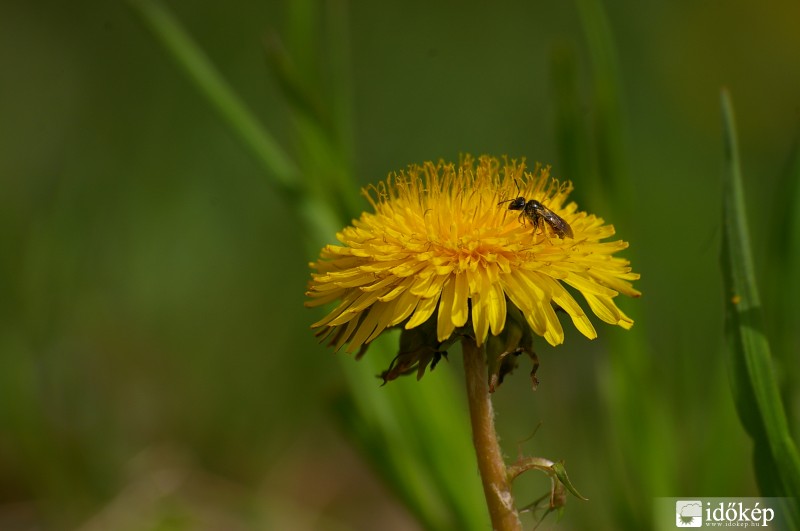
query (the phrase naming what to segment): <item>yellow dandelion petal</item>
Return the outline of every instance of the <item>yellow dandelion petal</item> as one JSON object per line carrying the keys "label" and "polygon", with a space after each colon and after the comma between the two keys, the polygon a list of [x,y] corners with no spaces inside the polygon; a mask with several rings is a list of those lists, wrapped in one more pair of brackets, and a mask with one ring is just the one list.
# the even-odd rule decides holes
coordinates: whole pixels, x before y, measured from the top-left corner
{"label": "yellow dandelion petal", "polygon": [[551,304],[540,304],[539,309],[544,315],[546,322],[546,327],[543,336],[550,345],[555,346],[563,343],[564,337],[563,329]]}
{"label": "yellow dandelion petal", "polygon": [[309,291],[305,294],[314,300],[306,301],[305,306],[308,307],[315,307],[329,303],[339,299],[345,291],[340,288],[334,287],[327,291],[322,293],[313,291]]}
{"label": "yellow dandelion petal", "polygon": [[343,345],[347,343],[352,335],[355,331],[359,323],[360,319],[353,319],[348,323],[346,329],[345,327],[342,333],[340,327],[339,330],[341,333],[335,343],[336,350],[341,349]]}
{"label": "yellow dandelion petal", "polygon": [[592,294],[609,298],[617,295],[617,292],[604,286],[588,276],[589,275],[579,274],[570,272],[567,276],[563,278],[563,282],[585,294]]}
{"label": "yellow dandelion petal", "polygon": [[395,312],[388,324],[388,326],[394,326],[398,325],[407,319],[414,311],[419,301],[420,300],[409,291],[404,291],[396,301],[395,308]]}
{"label": "yellow dandelion petal", "polygon": [[417,275],[416,279],[410,289],[411,293],[416,296],[423,299],[426,298],[432,298],[442,288],[436,282],[439,277],[430,271],[426,271],[421,274]]}
{"label": "yellow dandelion petal", "polygon": [[560,344],[563,340],[563,330],[552,306],[552,295],[550,291],[550,285],[546,276],[538,273],[531,273],[525,272],[519,276],[525,289],[533,296],[531,309],[523,314],[534,331],[546,339],[552,345]]}
{"label": "yellow dandelion petal", "polygon": [[408,291],[413,282],[414,281],[408,281],[408,279],[404,279],[392,288],[392,289],[377,298],[382,302],[387,302],[393,300],[407,291]]}
{"label": "yellow dandelion petal", "polygon": [[518,319],[521,313],[531,330],[554,346],[564,341],[564,332],[558,311],[563,311],[581,333],[592,340],[597,334],[593,324],[571,292],[580,292],[592,312],[602,321],[629,329],[634,322],[615,305],[614,298],[621,294],[634,297],[641,295],[631,284],[640,277],[632,271],[628,261],[613,255],[629,246],[625,241],[603,241],[614,235],[614,228],[599,217],[579,211],[576,203],[567,200],[573,185],[552,180],[547,167],[528,170],[523,162],[466,156],[459,164],[440,162],[414,165],[363,191],[372,209],[337,234],[340,245],[326,245],[314,263],[306,305],[312,307],[337,302],[328,315],[314,324],[336,349],[348,344],[348,351],[355,352],[391,327],[400,326],[409,331],[430,322],[437,342],[443,343],[455,335],[469,335],[482,345],[489,335],[503,335],[508,319]]}
{"label": "yellow dandelion petal", "polygon": [[610,324],[619,324],[622,319],[621,313],[610,297],[598,296],[591,293],[584,292],[584,296],[593,312],[603,321]]}
{"label": "yellow dandelion petal", "polygon": [[550,280],[553,290],[553,301],[561,308],[568,313],[577,329],[589,339],[595,339],[597,336],[596,330],[589,319],[580,306],[564,287],[555,281]]}
{"label": "yellow dandelion petal", "polygon": [[506,297],[502,288],[498,281],[491,284],[489,291],[489,299],[487,302],[487,313],[491,331],[493,335],[497,335],[503,330],[506,319]]}
{"label": "yellow dandelion petal", "polygon": [[436,309],[439,298],[440,297],[436,296],[425,299],[421,299],[418,303],[413,314],[405,326],[406,329],[410,329],[420,325],[426,321],[433,313]]}
{"label": "yellow dandelion petal", "polygon": [[379,302],[373,307],[373,311],[377,311],[375,327],[370,335],[366,340],[365,343],[369,343],[373,340],[385,330],[393,318],[395,313],[396,299],[387,303]]}
{"label": "yellow dandelion petal", "polygon": [[376,330],[381,314],[381,303],[377,303],[363,313],[364,316],[353,336],[347,351],[352,352],[357,351],[360,345],[366,343],[372,333]]}
{"label": "yellow dandelion petal", "polygon": [[365,292],[379,292],[378,297],[382,299],[393,290],[392,289],[384,291],[384,288],[397,288],[403,284],[398,284],[398,280],[390,276],[388,276],[383,279],[378,280],[371,284],[361,286],[361,290]]}
{"label": "yellow dandelion petal", "polygon": [[634,321],[629,317],[621,310],[617,309],[619,313],[620,318],[617,324],[624,329],[628,330],[632,328]]}
{"label": "yellow dandelion petal", "polygon": [[467,274],[464,272],[460,272],[455,275],[454,292],[452,307],[452,320],[454,325],[458,327],[463,326],[467,321],[469,317],[469,308],[468,304],[469,298],[469,286],[467,280]]}
{"label": "yellow dandelion petal", "polygon": [[534,292],[523,287],[518,279],[519,273],[513,273],[503,277],[502,281],[504,291],[509,298],[511,303],[519,309],[525,315],[529,314],[535,305]]}
{"label": "yellow dandelion petal", "polygon": [[479,346],[483,344],[488,334],[489,321],[486,316],[484,297],[481,292],[476,292],[471,295],[472,305],[472,311],[473,329],[476,337],[476,341]]}
{"label": "yellow dandelion petal", "polygon": [[445,283],[442,293],[438,314],[437,331],[437,336],[439,341],[443,341],[450,337],[455,328],[452,316],[452,310],[455,297],[455,278],[449,278]]}

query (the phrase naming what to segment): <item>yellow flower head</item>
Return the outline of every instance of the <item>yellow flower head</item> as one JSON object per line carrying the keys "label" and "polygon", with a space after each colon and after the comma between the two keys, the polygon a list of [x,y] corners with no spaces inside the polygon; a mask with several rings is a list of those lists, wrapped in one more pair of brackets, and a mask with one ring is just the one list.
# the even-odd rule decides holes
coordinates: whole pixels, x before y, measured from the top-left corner
{"label": "yellow flower head", "polygon": [[336,236],[342,245],[326,245],[312,268],[308,307],[338,301],[338,305],[324,318],[313,325],[338,349],[347,344],[350,353],[364,347],[389,327],[401,326],[406,330],[435,323],[435,337],[441,345],[455,335],[471,334],[479,346],[487,341],[488,334],[501,335],[511,315],[522,315],[532,331],[554,346],[563,342],[564,334],[556,309],[567,313],[578,330],[591,339],[596,338],[595,328],[568,288],[580,293],[594,314],[605,322],[629,329],[634,322],[613,303],[616,295],[640,296],[629,282],[639,278],[625,259],[611,256],[629,245],[624,241],[600,242],[614,234],[614,228],[595,216],[580,212],[574,202],[565,203],[572,184],[560,184],[549,176],[549,167],[527,171],[524,163],[483,156],[476,161],[467,156],[457,165],[443,162],[414,165],[363,191],[375,212],[366,212]]}

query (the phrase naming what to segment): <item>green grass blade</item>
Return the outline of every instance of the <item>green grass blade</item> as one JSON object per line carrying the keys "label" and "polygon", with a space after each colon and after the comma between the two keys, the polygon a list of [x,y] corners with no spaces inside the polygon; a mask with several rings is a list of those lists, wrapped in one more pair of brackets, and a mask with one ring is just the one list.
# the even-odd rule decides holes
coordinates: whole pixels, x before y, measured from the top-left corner
{"label": "green grass blade", "polygon": [[203,52],[169,11],[156,0],[130,0],[130,4],[192,82],[218,112],[225,122],[252,153],[276,188],[293,206],[306,227],[306,242],[310,251],[317,252],[320,246],[329,242],[340,227],[341,214],[334,205],[325,202],[325,197],[301,192],[306,191],[307,184],[303,179],[303,173],[247,107],[210,62]]}
{"label": "green grass blade", "polygon": [[[480,530],[490,525],[477,470],[465,402],[458,400],[462,393],[451,369],[446,365],[417,382],[412,377],[380,386],[375,376],[385,369],[398,348],[398,336],[391,334],[377,339],[359,362],[343,354],[338,355],[348,383],[348,397],[339,403],[347,406],[339,409],[342,426],[382,478],[427,529]],[[338,0],[332,0],[318,7],[325,10],[318,17],[303,8],[292,16],[294,32],[289,36],[285,65],[302,68],[303,63],[329,65],[323,73],[327,94],[318,93],[320,84],[306,85],[313,73],[286,69],[275,73],[293,82],[281,86],[307,96],[326,105],[320,120],[296,105],[299,100],[287,91],[304,156],[300,163],[304,173],[313,176],[314,185],[323,190],[325,199],[344,215],[342,225],[360,214],[367,202],[353,192],[357,189],[353,181],[353,113],[347,4]],[[301,62],[294,59],[294,50],[303,47],[304,38],[297,35],[324,35],[322,58],[306,57]],[[316,22],[325,21],[321,28]]]}
{"label": "green grass blade", "polygon": [[388,433],[385,424],[376,417],[374,409],[365,411],[352,393],[342,392],[332,404],[341,427],[352,443],[367,460],[380,477],[393,479],[386,482],[388,486],[423,527],[427,529],[446,529],[452,526],[444,508],[444,504],[430,481],[426,470],[422,469],[417,459],[410,459],[394,448],[396,438],[394,433]]}
{"label": "green grass blade", "polygon": [[[486,503],[477,471],[475,454],[465,399],[461,401],[463,382],[456,380],[451,364],[445,363],[434,373],[427,374],[420,382],[406,381],[395,397],[402,401],[395,401],[395,406],[404,413],[400,420],[405,431],[410,431],[420,460],[425,465],[448,509],[457,530],[476,530],[487,529],[490,525]],[[455,359],[461,349],[450,347]]]}
{"label": "green grass blade", "polygon": [[[321,14],[309,9],[307,1],[290,4],[288,33],[285,44],[276,31],[264,43],[268,63],[289,106],[296,131],[298,159],[302,174],[313,177],[309,180],[310,192],[319,196],[346,221],[358,216],[363,206],[357,187],[353,181],[353,154],[351,69],[349,65],[349,34],[347,8],[341,1],[326,2],[324,6],[312,2],[311,8],[318,10],[325,9]],[[318,72],[320,65],[327,65],[323,72]],[[320,46],[321,36],[325,36],[324,45]],[[321,50],[323,57],[316,57]]]}
{"label": "green grass blade", "polygon": [[591,144],[587,126],[584,117],[584,103],[581,99],[578,82],[578,66],[577,55],[573,47],[567,43],[560,43],[552,49],[550,66],[555,108],[555,133],[558,161],[557,166],[559,174],[581,185],[574,192],[578,204],[586,204],[589,197],[599,196],[600,190],[589,190],[589,184],[599,187],[598,179],[593,173]]}
{"label": "green grass blade", "polygon": [[750,243],[732,103],[726,90],[722,92],[722,103],[724,151],[723,242],[721,258],[726,294],[726,331],[731,364],[733,393],[742,424],[754,441],[756,471],[762,494],[800,498],[800,456],[792,439],[773,370],[770,346],[765,333]]}
{"label": "green grass blade", "polygon": [[780,189],[788,191],[788,196],[791,202],[786,207],[788,218],[785,223],[786,227],[786,236],[784,248],[786,253],[785,264],[785,270],[791,278],[790,290],[787,299],[795,301],[800,300],[800,280],[795,272],[800,271],[800,208],[797,207],[800,203],[800,137],[794,145],[791,163],[784,184]]}
{"label": "green grass blade", "polygon": [[[770,220],[768,262],[774,266],[774,273],[763,279],[769,284],[762,290],[769,294],[770,312],[772,320],[769,324],[776,364],[784,372],[780,384],[788,419],[798,419],[796,414],[798,402],[794,399],[800,376],[800,336],[797,332],[797,311],[800,298],[800,279],[796,273],[800,268],[800,210],[796,207],[800,202],[800,129],[798,128],[785,169],[781,174],[772,202],[773,206]],[[798,425],[790,426],[797,435]]]}
{"label": "green grass blade", "polygon": [[[647,322],[639,316],[640,307],[623,308],[636,322],[632,331],[609,330],[605,332],[610,349],[604,370],[598,377],[608,407],[611,427],[608,431],[608,447],[619,451],[609,453],[617,461],[620,477],[615,486],[617,499],[625,501],[615,508],[619,527],[642,528],[650,525],[653,496],[662,496],[675,491],[677,456],[676,448],[668,442],[674,427],[674,417],[667,399],[665,383],[656,375],[652,347],[647,341]],[[590,110],[593,121],[591,142],[575,145],[584,149],[593,147],[596,152],[583,155],[595,164],[587,174],[591,196],[587,205],[591,210],[613,219],[621,238],[633,242],[625,256],[631,259],[635,270],[647,277],[647,272],[638,270],[635,254],[637,250],[636,221],[633,216],[633,181],[628,168],[629,158],[622,80],[612,28],[601,0],[575,0],[590,61],[592,97]],[[573,121],[574,137],[582,135],[581,122]]]}
{"label": "green grass blade", "polygon": [[330,118],[325,107],[318,94],[309,89],[289,50],[285,46],[277,34],[272,32],[265,41],[266,58],[284,97],[292,108],[293,114],[297,114],[312,123],[326,134],[330,134],[332,127]]}
{"label": "green grass blade", "polygon": [[330,30],[326,42],[326,46],[329,50],[330,63],[329,70],[332,80],[330,91],[332,99],[331,106],[336,128],[335,134],[340,151],[345,159],[352,166],[355,159],[354,101],[353,68],[349,51],[351,44],[351,32],[349,22],[348,3],[342,0],[334,0],[326,3],[326,20],[330,21]]}
{"label": "green grass blade", "polygon": [[397,347],[397,335],[391,334],[378,337],[370,347],[369,352],[358,362],[342,354],[342,365],[349,384],[350,398],[340,403],[348,407],[339,411],[345,430],[363,451],[365,456],[425,527],[434,530],[481,530],[489,527],[489,519],[475,462],[475,456],[464,402],[458,400],[461,396],[451,368],[445,364],[419,381],[407,377],[381,386],[375,376],[385,367]]}
{"label": "green grass blade", "polygon": [[631,195],[627,156],[624,114],[622,110],[622,93],[616,49],[611,28],[606,13],[600,0],[575,0],[587,44],[592,68],[593,84],[595,142],[597,146],[597,168],[603,189],[607,190],[607,197],[615,198],[617,211],[628,215],[627,209],[631,202]]}
{"label": "green grass blade", "polygon": [[342,366],[349,380],[348,392],[337,404],[337,413],[345,432],[384,481],[426,529],[478,531],[489,527],[489,517],[476,467],[470,431],[463,402],[453,398],[461,396],[451,367],[444,365],[419,381],[409,378],[391,382],[382,387],[375,375],[387,367],[385,361],[396,348],[396,335],[377,339],[364,358],[357,362],[343,356]]}
{"label": "green grass blade", "polygon": [[[380,387],[375,375],[383,369],[376,360],[389,360],[397,345],[388,346],[387,338],[379,338],[361,362],[339,354],[342,369],[348,381],[348,395],[336,402],[336,409],[344,427],[381,476],[427,529],[478,530],[488,528],[488,516],[484,503],[464,403],[452,398],[460,395],[445,367],[421,382],[403,381]],[[351,171],[348,167],[351,129],[348,124],[333,124],[334,135],[326,127],[327,112],[307,103],[319,101],[305,83],[303,73],[285,69],[276,69],[289,98],[306,154],[301,170],[294,164],[236,95],[170,13],[160,4],[152,0],[132,0],[132,4],[167,50],[256,157],[306,225],[310,253],[313,257],[357,211]],[[336,95],[334,121],[347,120],[351,112],[347,79],[338,79],[342,86]],[[305,17],[313,16],[307,9],[295,12],[293,47],[304,48]],[[302,57],[301,71],[314,61],[314,57]],[[344,14],[334,5],[332,14],[344,21]],[[337,66],[346,65],[346,58],[333,59]],[[327,190],[325,194],[309,193],[317,187]],[[336,55],[344,53],[341,47],[330,47]],[[343,25],[335,29],[338,34],[347,30]],[[303,174],[310,182],[301,181]]]}
{"label": "green grass blade", "polygon": [[294,163],[231,88],[205,55],[179,23],[163,5],[154,0],[131,0],[130,3],[148,27],[162,43],[176,62],[190,77],[203,94],[245,144],[255,155],[260,163],[279,187],[288,191],[294,191],[301,187],[300,174]]}
{"label": "green grass blade", "polygon": [[[347,395],[340,400],[339,417],[342,427],[380,476],[427,529],[480,530],[490,525],[477,470],[465,402],[453,398],[463,394],[447,364],[418,382],[408,377],[381,387],[376,377],[397,351],[397,336],[392,334],[377,339],[359,362],[344,354],[338,354],[348,384]],[[324,192],[324,197],[344,214],[342,225],[358,215],[367,203],[356,195],[352,169],[354,156],[352,95],[347,4],[333,0],[321,6],[322,15],[316,16],[302,6],[292,16],[292,28],[282,60],[289,68],[275,70],[292,108],[304,156],[300,166]],[[299,61],[294,58],[295,49],[306,48],[303,36],[324,35],[322,58],[307,56]],[[313,78],[313,72],[291,71],[304,65],[328,64],[323,74],[327,94],[318,93],[319,85],[307,85],[307,80]],[[298,104],[297,94],[306,95],[305,101],[323,102],[325,108],[315,115]],[[324,20],[322,28],[316,23]]]}

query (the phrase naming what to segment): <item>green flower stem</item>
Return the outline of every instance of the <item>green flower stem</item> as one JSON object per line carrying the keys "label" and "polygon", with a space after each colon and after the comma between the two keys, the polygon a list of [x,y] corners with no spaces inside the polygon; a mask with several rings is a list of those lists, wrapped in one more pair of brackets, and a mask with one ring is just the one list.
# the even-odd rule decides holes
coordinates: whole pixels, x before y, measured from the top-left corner
{"label": "green flower stem", "polygon": [[494,415],[489,392],[485,351],[484,347],[478,347],[472,338],[465,338],[461,341],[465,370],[467,391],[474,444],[485,496],[494,531],[522,531],[522,526],[518,514],[515,508],[510,479],[497,438],[494,425]]}

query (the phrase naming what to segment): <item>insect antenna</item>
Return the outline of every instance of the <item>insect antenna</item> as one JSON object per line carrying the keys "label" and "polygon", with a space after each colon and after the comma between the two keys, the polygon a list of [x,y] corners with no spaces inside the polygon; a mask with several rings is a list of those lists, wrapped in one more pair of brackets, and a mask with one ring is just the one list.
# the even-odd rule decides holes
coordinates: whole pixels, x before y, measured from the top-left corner
{"label": "insect antenna", "polygon": [[517,190],[516,197],[509,199],[501,201],[496,205],[499,205],[508,202],[514,201],[516,198],[520,197],[520,193],[521,189],[520,188],[519,183],[516,177],[513,177]]}

